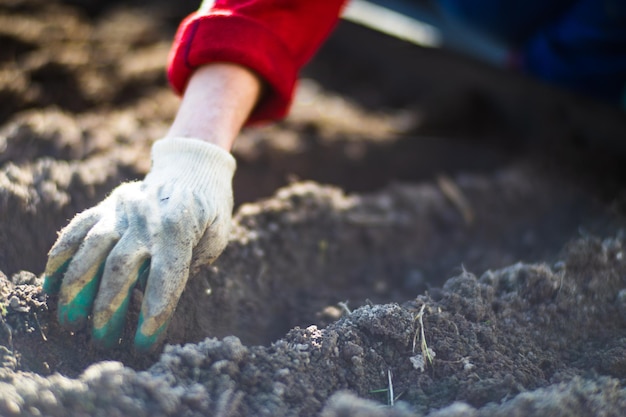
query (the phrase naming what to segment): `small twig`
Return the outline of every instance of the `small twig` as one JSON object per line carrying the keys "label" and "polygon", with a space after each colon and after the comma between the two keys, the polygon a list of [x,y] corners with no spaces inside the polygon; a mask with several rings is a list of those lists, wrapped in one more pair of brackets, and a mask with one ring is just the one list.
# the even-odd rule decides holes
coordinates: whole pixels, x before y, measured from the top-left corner
{"label": "small twig", "polygon": [[352,314],[352,313],[348,306],[348,300],[344,301],[346,302],[339,302],[336,304],[340,307],[342,311],[348,315]]}
{"label": "small twig", "polygon": [[36,312],[33,311],[33,314],[43,340],[47,342],[48,340],[46,336],[38,319]]}
{"label": "small twig", "polygon": [[416,330],[413,340],[412,353],[415,354],[415,351],[418,331],[420,334],[420,347],[422,355],[424,362],[432,365],[433,359],[429,349],[425,338],[425,334],[423,321],[423,317],[426,304],[424,303],[415,318],[419,324],[419,329]]}
{"label": "small twig", "polygon": [[439,175],[437,178],[437,183],[441,191],[444,195],[458,210],[467,226],[471,225],[475,218],[473,210],[470,203],[464,195],[462,191],[452,179],[444,175]]}
{"label": "small twig", "polygon": [[394,405],[394,395],[392,379],[392,373],[390,368],[388,368],[388,389],[389,405],[393,407]]}
{"label": "small twig", "polygon": [[407,391],[403,391],[400,393],[396,396],[395,395],[394,401],[398,401],[406,392]]}

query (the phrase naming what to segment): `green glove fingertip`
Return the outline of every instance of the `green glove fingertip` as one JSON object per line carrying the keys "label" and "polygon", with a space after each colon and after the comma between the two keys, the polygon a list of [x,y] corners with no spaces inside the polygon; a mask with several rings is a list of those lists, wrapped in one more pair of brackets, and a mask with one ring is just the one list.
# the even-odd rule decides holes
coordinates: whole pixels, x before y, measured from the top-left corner
{"label": "green glove fingertip", "polygon": [[[152,326],[146,326],[145,324],[143,313],[140,313],[138,324],[138,328],[135,337],[134,344],[137,351],[147,352],[151,350],[156,346],[167,329],[169,324],[169,320],[162,324],[152,333],[148,332],[144,333],[143,329],[146,327],[154,327]],[[154,319],[152,319],[150,323],[154,324]]]}
{"label": "green glove fingertip", "polygon": [[102,262],[93,276],[82,289],[80,289],[72,299],[65,303],[59,300],[58,313],[58,321],[62,326],[77,327],[86,321],[91,312],[95,297],[98,290],[100,278],[104,269],[104,262]]}
{"label": "green glove fingertip", "polygon": [[64,262],[57,268],[51,271],[47,267],[44,276],[44,282],[42,288],[44,292],[51,295],[58,294],[62,283],[63,277],[68,268],[72,258],[69,258]]}
{"label": "green glove fingertip", "polygon": [[130,292],[117,310],[107,319],[107,312],[101,312],[94,315],[94,327],[92,331],[92,335],[95,342],[103,348],[112,348],[117,344],[121,336],[124,327],[125,319],[128,308],[130,297]]}

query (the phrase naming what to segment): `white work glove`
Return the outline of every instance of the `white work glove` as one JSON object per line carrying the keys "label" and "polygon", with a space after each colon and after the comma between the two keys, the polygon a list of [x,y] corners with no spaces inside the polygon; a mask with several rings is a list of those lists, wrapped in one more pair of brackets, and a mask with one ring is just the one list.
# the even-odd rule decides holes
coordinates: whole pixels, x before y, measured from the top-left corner
{"label": "white work glove", "polygon": [[146,284],[135,340],[136,349],[147,350],[156,346],[163,336],[188,279],[190,268],[211,263],[220,255],[228,241],[233,206],[232,179],[236,166],[234,158],[222,148],[196,139],[168,138],[155,142],[152,148],[152,168],[143,181],[122,184],[98,205],[79,214],[64,228],[50,251],[45,273],[44,290],[51,294],[58,293],[58,318],[62,325],[72,328],[82,325],[92,314],[94,341],[108,348],[117,343],[123,328],[131,293],[138,281]]}

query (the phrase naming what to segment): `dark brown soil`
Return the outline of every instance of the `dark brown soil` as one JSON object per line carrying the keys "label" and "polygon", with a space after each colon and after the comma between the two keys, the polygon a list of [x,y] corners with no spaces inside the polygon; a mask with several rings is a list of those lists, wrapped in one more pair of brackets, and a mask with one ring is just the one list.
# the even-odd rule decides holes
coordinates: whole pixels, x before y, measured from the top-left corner
{"label": "dark brown soil", "polygon": [[153,355],[136,354],[130,344],[137,312],[132,312],[119,347],[103,352],[92,347],[87,329],[69,332],[55,324],[55,300],[42,295],[40,274],[57,231],[77,212],[98,202],[121,181],[142,177],[148,170],[150,144],[164,134],[175,113],[178,100],[167,87],[163,69],[175,25],[193,5],[158,2],[130,2],[1,0],[0,9],[0,265],[0,415],[353,416],[623,416],[626,412],[626,249],[622,161],[626,119],[618,111],[442,51],[421,49],[344,22],[304,73],[292,114],[285,122],[246,130],[237,142],[236,209],[230,245],[216,263],[192,277],[177,310],[164,347]]}

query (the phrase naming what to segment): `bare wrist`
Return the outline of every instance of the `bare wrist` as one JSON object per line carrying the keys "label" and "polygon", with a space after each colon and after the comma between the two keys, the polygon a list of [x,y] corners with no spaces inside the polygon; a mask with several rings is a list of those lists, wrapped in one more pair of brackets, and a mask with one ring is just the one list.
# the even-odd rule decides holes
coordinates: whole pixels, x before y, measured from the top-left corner
{"label": "bare wrist", "polygon": [[248,69],[236,64],[226,63],[211,63],[196,70],[188,83],[175,119],[166,137],[188,137],[203,140],[219,146],[226,150],[230,150],[238,134],[257,102],[261,88],[261,81],[255,73]]}

